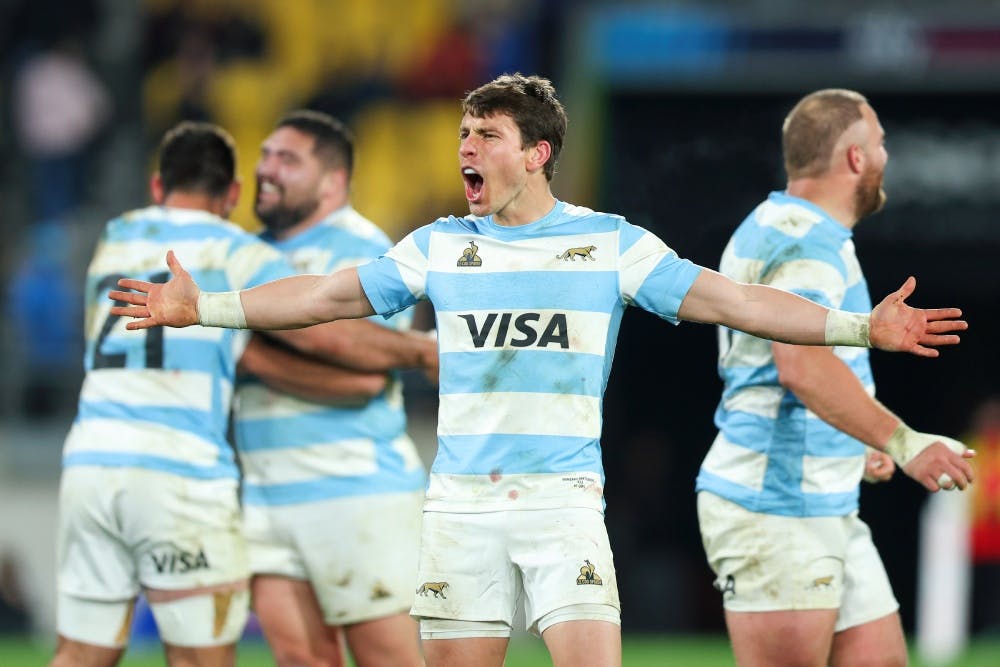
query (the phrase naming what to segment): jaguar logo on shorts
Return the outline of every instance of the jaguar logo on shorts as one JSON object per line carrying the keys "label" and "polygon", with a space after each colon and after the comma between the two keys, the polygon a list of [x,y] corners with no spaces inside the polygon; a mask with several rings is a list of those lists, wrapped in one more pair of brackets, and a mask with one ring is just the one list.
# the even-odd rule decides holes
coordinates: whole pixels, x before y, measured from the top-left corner
{"label": "jaguar logo on shorts", "polygon": [[474,241],[469,241],[470,247],[463,250],[462,255],[457,262],[457,267],[478,267],[482,265],[482,259],[477,255],[478,247]]}
{"label": "jaguar logo on shorts", "polygon": [[449,582],[424,582],[416,591],[416,593],[426,597],[427,593],[429,592],[433,593],[435,598],[441,597],[442,598],[447,599],[444,593],[449,586]]}
{"label": "jaguar logo on shorts", "polygon": [[577,585],[603,585],[602,578],[596,573],[595,568],[589,560],[585,560],[585,565],[580,567],[580,573],[576,580]]}
{"label": "jaguar logo on shorts", "polygon": [[809,587],[811,589],[827,589],[831,587],[833,583],[834,579],[834,575],[826,575],[828,576],[821,577],[814,579]]}
{"label": "jaguar logo on shorts", "polygon": [[170,543],[162,543],[151,550],[150,555],[157,572],[161,574],[182,574],[197,570],[210,569],[210,564],[202,547],[196,552],[188,551]]}
{"label": "jaguar logo on shorts", "polygon": [[735,587],[735,579],[731,574],[726,576],[726,581],[724,585],[717,580],[712,584],[722,595],[724,600],[728,600],[735,596],[736,592]]}

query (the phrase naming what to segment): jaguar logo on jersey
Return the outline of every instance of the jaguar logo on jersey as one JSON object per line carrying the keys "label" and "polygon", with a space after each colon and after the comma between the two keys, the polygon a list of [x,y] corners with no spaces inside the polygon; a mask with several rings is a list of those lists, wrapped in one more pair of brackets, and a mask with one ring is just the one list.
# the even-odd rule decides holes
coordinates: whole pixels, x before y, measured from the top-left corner
{"label": "jaguar logo on jersey", "polygon": [[500,348],[510,345],[512,347],[546,347],[555,343],[562,349],[569,349],[569,339],[566,313],[553,313],[545,323],[540,313],[528,312],[516,315],[508,313],[487,313],[480,323],[474,314],[462,314],[458,316],[466,321],[475,348],[483,348],[491,339],[493,347]]}
{"label": "jaguar logo on jersey", "polygon": [[589,560],[585,559],[585,565],[580,567],[580,573],[576,580],[577,585],[603,585],[602,578],[596,573],[595,568]]}
{"label": "jaguar logo on jersey", "polygon": [[157,572],[161,574],[182,574],[196,570],[207,569],[211,567],[203,549],[199,548],[197,552],[188,551],[170,543],[163,543],[153,548],[150,555]]}
{"label": "jaguar logo on jersey", "polygon": [[566,260],[575,262],[576,257],[581,257],[584,261],[589,260],[597,261],[596,260],[591,253],[597,250],[596,246],[590,245],[591,246],[570,248],[561,254],[556,256],[557,259]]}
{"label": "jaguar logo on jersey", "polygon": [[469,241],[470,247],[463,250],[461,258],[457,262],[457,267],[478,267],[482,265],[482,259],[477,255],[478,247],[474,241]]}
{"label": "jaguar logo on jersey", "polygon": [[449,586],[449,582],[424,582],[416,591],[416,593],[426,597],[428,592],[433,593],[435,598],[441,597],[439,598],[447,599],[444,593]]}
{"label": "jaguar logo on jersey", "polygon": [[827,589],[831,587],[834,579],[834,575],[828,575],[826,576],[820,577],[813,580],[809,588],[814,589]]}

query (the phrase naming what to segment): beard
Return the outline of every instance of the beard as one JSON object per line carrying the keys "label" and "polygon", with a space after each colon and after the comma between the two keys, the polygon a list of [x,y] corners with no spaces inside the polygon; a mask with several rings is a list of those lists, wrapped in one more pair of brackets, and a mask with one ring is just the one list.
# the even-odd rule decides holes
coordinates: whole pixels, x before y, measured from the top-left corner
{"label": "beard", "polygon": [[296,206],[290,206],[280,202],[272,207],[263,210],[260,206],[255,206],[255,214],[270,233],[279,233],[289,229],[311,216],[319,206],[319,199],[309,199]]}
{"label": "beard", "polygon": [[858,184],[855,191],[855,212],[858,220],[880,211],[884,207],[887,197],[882,181],[883,175],[882,171],[869,170]]}

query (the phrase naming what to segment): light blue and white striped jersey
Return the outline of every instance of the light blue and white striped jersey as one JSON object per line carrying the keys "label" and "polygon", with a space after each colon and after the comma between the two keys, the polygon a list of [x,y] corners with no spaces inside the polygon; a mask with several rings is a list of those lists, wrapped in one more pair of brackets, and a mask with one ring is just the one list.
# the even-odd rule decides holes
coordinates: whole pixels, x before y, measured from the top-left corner
{"label": "light blue and white striped jersey", "polygon": [[[857,509],[865,452],[863,444],[822,421],[779,383],[770,341],[719,327],[719,371],[725,386],[714,420],[720,431],[704,460],[697,481],[697,489],[709,491],[757,512],[794,516],[842,516]],[[723,254],[720,271],[736,281],[771,285],[797,294],[828,307],[867,313],[872,308],[867,286],[856,256],[851,232],[811,202],[775,191],[747,217],[735,232]],[[874,396],[874,384],[866,348],[836,347],[834,352],[858,377],[868,392]]]}
{"label": "light blue and white striped jersey", "polygon": [[563,507],[591,507],[602,511],[604,479],[600,447],[602,402],[624,307],[634,304],[672,321],[701,268],[680,258],[657,237],[619,217],[557,201],[552,211],[538,221],[518,227],[500,227],[489,217],[443,218],[410,234],[379,260],[358,268],[363,287],[376,312],[389,315],[425,298],[435,307],[440,353],[440,396],[437,455],[432,467],[425,510],[468,512]]}
{"label": "light blue and white striped jersey", "polygon": [[[238,379],[234,434],[243,473],[243,498],[247,504],[280,505],[339,497],[423,490],[427,475],[413,443],[407,435],[401,383],[395,372],[387,390],[361,408],[338,408],[305,401],[269,388],[255,378]],[[348,206],[335,211],[314,226],[281,242],[266,233],[261,237],[285,254],[298,272],[318,274],[327,273],[365,263],[383,254],[392,244],[379,228]],[[385,325],[402,330],[410,327],[411,313],[397,313]]]}
{"label": "light blue and white striped jersey", "polygon": [[194,478],[235,478],[238,473],[226,435],[236,363],[246,341],[233,330],[195,326],[179,329],[157,327],[133,332],[124,329],[128,319],[108,314],[113,303],[106,296],[122,276],[163,283],[170,277],[164,257],[171,248],[202,289],[209,291],[239,290],[295,273],[281,253],[235,225],[206,212],[162,207],[150,207],[130,212],[108,223],[87,272],[85,295],[85,374],[77,415],[64,446],[63,464],[146,468]]}

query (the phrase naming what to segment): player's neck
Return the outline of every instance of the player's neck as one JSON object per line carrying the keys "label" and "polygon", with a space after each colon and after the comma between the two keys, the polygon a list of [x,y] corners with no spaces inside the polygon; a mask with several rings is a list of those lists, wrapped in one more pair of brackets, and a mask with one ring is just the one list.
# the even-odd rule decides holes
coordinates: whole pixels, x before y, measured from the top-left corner
{"label": "player's neck", "polygon": [[498,225],[510,227],[520,226],[536,222],[550,213],[555,205],[556,201],[546,181],[544,187],[527,187],[505,206],[493,214],[493,221]]}
{"label": "player's neck", "polygon": [[853,189],[833,185],[822,179],[803,178],[789,181],[786,190],[787,194],[810,202],[822,209],[834,220],[848,229],[852,229],[857,224],[856,205],[854,198]]}
{"label": "player's neck", "polygon": [[170,208],[205,211],[221,217],[226,217],[227,211],[225,197],[214,197],[205,193],[174,191],[164,198],[159,205]]}

